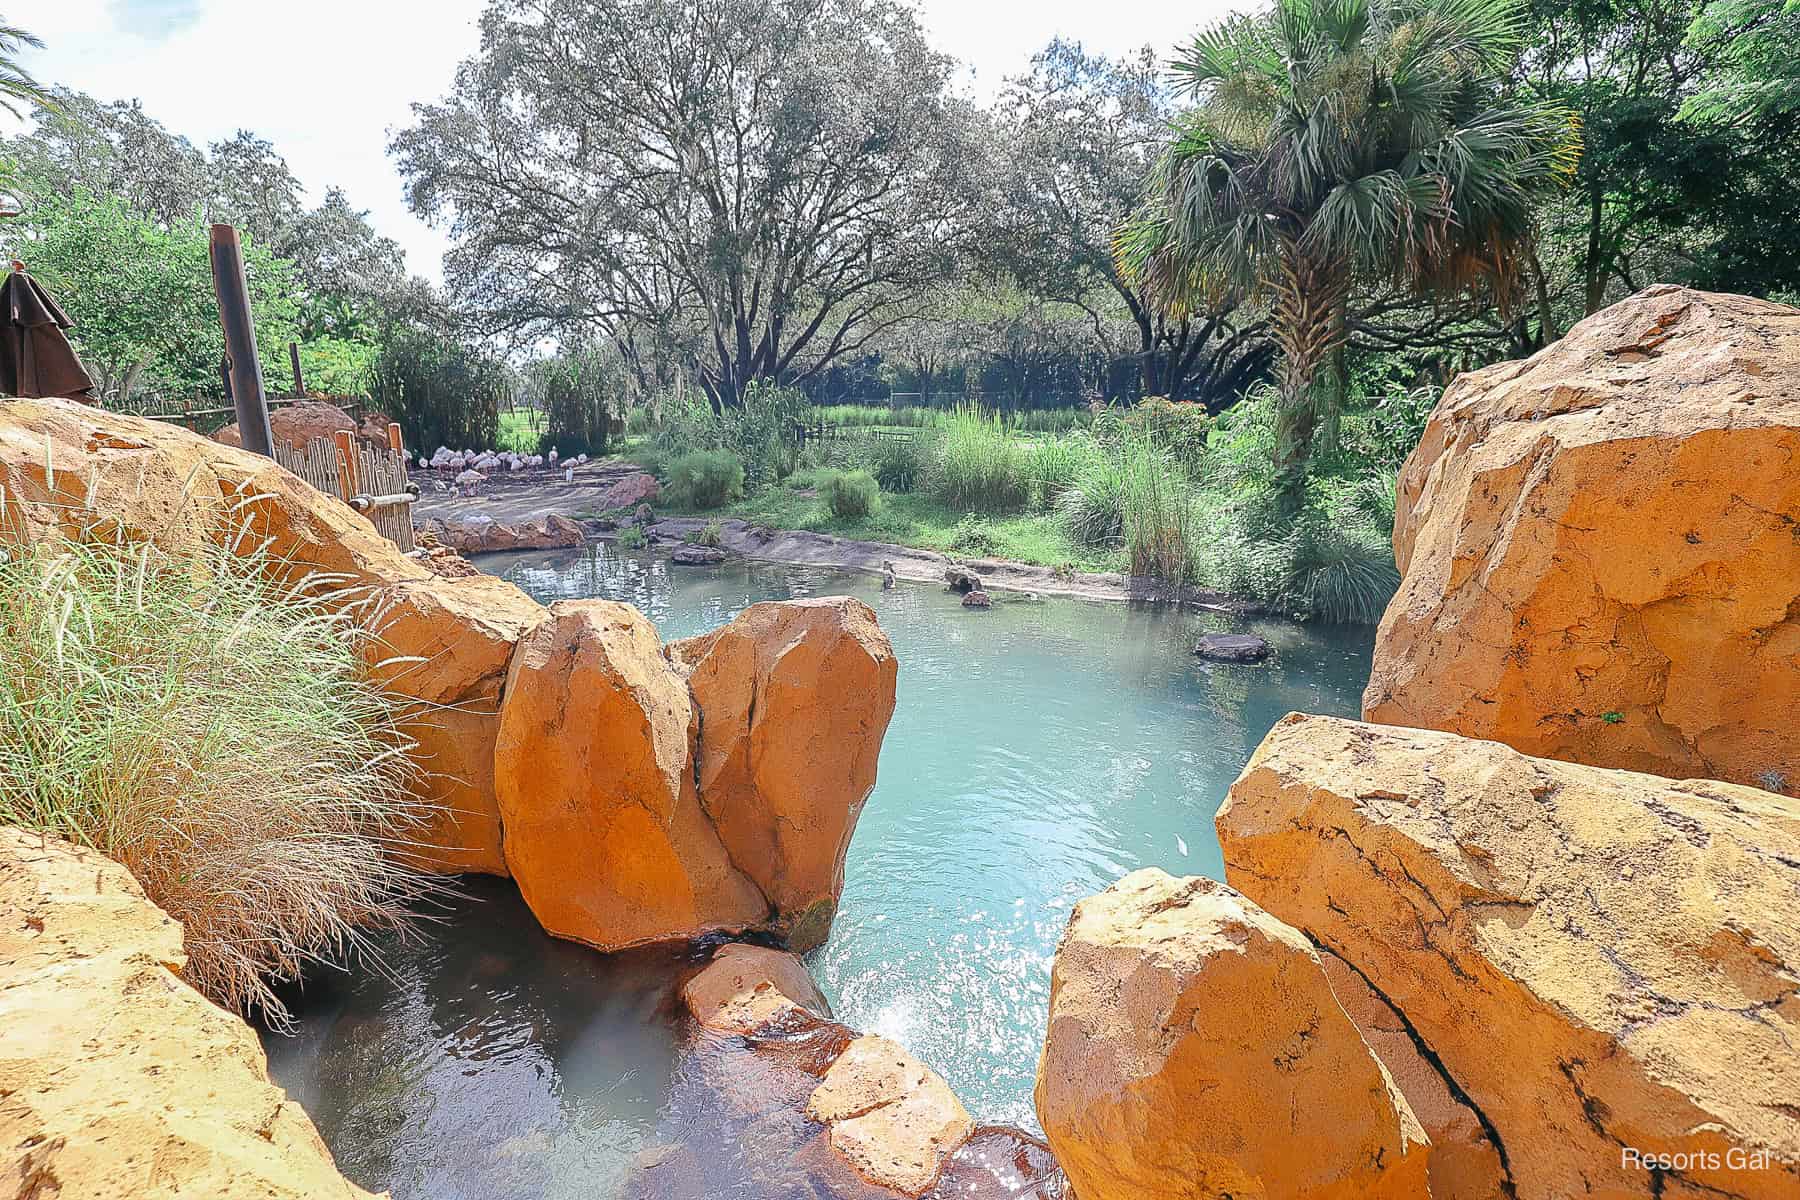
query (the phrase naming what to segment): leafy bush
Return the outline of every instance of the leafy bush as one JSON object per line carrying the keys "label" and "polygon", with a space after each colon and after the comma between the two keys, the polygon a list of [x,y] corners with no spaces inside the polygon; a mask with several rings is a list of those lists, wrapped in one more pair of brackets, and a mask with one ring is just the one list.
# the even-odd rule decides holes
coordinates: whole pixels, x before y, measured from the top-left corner
{"label": "leafy bush", "polygon": [[1383,477],[1374,477],[1349,489],[1331,509],[1314,505],[1293,516],[1285,516],[1273,491],[1246,494],[1221,513],[1208,537],[1202,578],[1215,587],[1268,604],[1296,619],[1367,624],[1377,622],[1400,582],[1389,539],[1392,522],[1391,507],[1385,517],[1379,508]]}
{"label": "leafy bush", "polygon": [[819,483],[819,493],[833,514],[840,519],[859,519],[869,516],[877,505],[880,489],[875,477],[863,469],[849,472],[830,472]]}
{"label": "leafy bush", "polygon": [[904,493],[911,492],[917,485],[927,466],[929,449],[921,440],[882,439],[876,443],[869,456],[869,469],[883,491]]}
{"label": "leafy bush", "polygon": [[1120,419],[1126,434],[1143,436],[1154,446],[1169,453],[1178,461],[1191,468],[1202,462],[1206,454],[1208,437],[1214,423],[1203,405],[1189,402],[1174,402],[1162,397],[1151,397],[1141,401]]}
{"label": "leafy bush", "polygon": [[684,454],[669,464],[666,491],[672,502],[678,507],[706,510],[718,508],[744,495],[745,469],[734,454],[721,450],[708,450]]}
{"label": "leafy bush", "polygon": [[716,411],[704,396],[691,393],[683,400],[669,399],[664,402],[664,416],[654,438],[654,447],[672,458],[695,451],[727,451],[738,461],[744,473],[744,482],[757,490],[779,481],[794,469],[797,451],[797,437],[806,408],[805,396],[796,389],[760,382],[747,387],[743,407],[728,407],[722,412]]}
{"label": "leafy bush", "polygon": [[499,403],[507,388],[506,372],[500,364],[474,355],[455,342],[418,330],[398,332],[383,348],[372,369],[370,393],[374,405],[401,425],[408,445],[426,450],[442,445],[458,448],[487,448],[496,444],[499,422]]}
{"label": "leafy bush", "polygon": [[610,431],[610,406],[615,405],[625,386],[623,365],[614,356],[591,350],[572,352],[533,365],[532,381],[539,393],[547,426],[535,450],[547,454],[553,447],[562,458],[587,453],[598,457],[607,453]]}
{"label": "leafy bush", "polygon": [[947,414],[929,475],[928,489],[950,507],[995,512],[1017,511],[1025,506],[1030,492],[1025,452],[998,416],[989,414],[972,405],[964,405]]}
{"label": "leafy bush", "polygon": [[974,513],[965,513],[953,528],[949,541],[949,547],[953,552],[979,557],[991,557],[999,552],[1000,538],[988,520]]}
{"label": "leafy bush", "polygon": [[211,549],[200,563],[173,560],[151,546],[63,543],[0,559],[0,821],[55,833],[117,859],[136,877],[149,897],[182,923],[188,960],[183,977],[221,1005],[286,1025],[289,1017],[270,984],[369,948],[365,930],[397,925],[430,884],[397,856],[428,809],[410,796],[406,749],[390,700],[363,675],[358,629],[316,578],[278,585],[263,554]]}
{"label": "leafy bush", "polygon": [[716,521],[712,521],[703,527],[688,534],[685,540],[692,544],[705,547],[716,548],[722,545],[723,527]]}

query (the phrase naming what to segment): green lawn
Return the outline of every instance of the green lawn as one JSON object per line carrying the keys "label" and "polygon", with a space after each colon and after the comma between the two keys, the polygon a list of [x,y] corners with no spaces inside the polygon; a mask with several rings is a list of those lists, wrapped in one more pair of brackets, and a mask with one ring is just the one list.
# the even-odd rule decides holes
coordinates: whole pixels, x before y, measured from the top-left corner
{"label": "green lawn", "polygon": [[536,453],[541,435],[545,432],[546,426],[542,413],[534,409],[519,409],[500,412],[497,450],[509,450],[522,454]]}
{"label": "green lawn", "polygon": [[1097,552],[1072,544],[1052,514],[1037,513],[1003,516],[958,513],[930,497],[908,494],[884,494],[875,512],[862,519],[837,518],[819,498],[802,493],[813,482],[810,472],[801,472],[785,483],[721,509],[708,512],[659,507],[665,515],[733,517],[778,528],[820,532],[860,540],[885,542],[967,557],[989,557],[1087,571],[1118,571],[1126,567],[1123,551]]}

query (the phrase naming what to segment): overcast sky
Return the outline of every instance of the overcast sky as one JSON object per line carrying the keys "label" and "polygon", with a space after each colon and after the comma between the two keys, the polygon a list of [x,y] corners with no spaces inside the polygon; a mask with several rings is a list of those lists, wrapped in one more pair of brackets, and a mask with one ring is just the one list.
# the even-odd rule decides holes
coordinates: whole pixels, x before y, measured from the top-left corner
{"label": "overcast sky", "polygon": [[[326,186],[342,186],[355,206],[368,209],[377,228],[405,246],[411,270],[437,280],[444,238],[407,212],[398,178],[385,152],[388,130],[407,124],[411,102],[439,97],[447,90],[456,63],[476,50],[475,22],[483,0],[0,0],[0,17],[43,38],[46,49],[27,53],[25,64],[44,82],[76,88],[104,100],[141,98],[149,114],[201,146],[245,128],[272,141],[317,202]],[[1228,0],[1105,3],[1092,0],[919,0],[924,23],[938,46],[970,66],[976,91],[989,94],[1001,79],[1024,69],[1033,53],[1059,34],[1111,55],[1152,44],[1161,56],[1232,5]]]}

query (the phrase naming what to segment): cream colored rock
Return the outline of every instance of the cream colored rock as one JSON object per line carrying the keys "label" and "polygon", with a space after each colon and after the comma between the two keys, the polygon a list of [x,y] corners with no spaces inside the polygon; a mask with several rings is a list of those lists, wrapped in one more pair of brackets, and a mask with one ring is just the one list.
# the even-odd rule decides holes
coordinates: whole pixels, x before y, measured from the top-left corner
{"label": "cream colored rock", "polygon": [[654,628],[635,607],[604,601],[567,601],[551,606],[550,616],[522,639],[511,661],[496,747],[495,779],[507,864],[527,903],[547,931],[610,951],[653,941],[764,927],[772,916],[770,904],[749,878],[735,867],[696,797],[690,754],[697,721],[685,681],[663,656]]}
{"label": "cream colored rock", "polygon": [[697,765],[700,799],[730,854],[782,914],[780,930],[793,948],[804,951],[824,941],[842,889],[845,854],[860,811],[874,786],[881,743],[895,706],[898,666],[890,643],[869,607],[846,596],[754,605],[718,631],[669,645],[669,658],[688,670],[688,682],[702,715]]}
{"label": "cream colored rock", "polygon": [[1401,476],[1394,545],[1405,581],[1382,622],[1363,710],[1366,719],[1500,740],[1530,754],[1686,778],[1717,778],[1800,795],[1800,737],[1795,736],[1800,670],[1800,331],[1800,308],[1664,286],[1651,288],[1582,321],[1566,337],[1530,358],[1463,375],[1446,392]]}
{"label": "cream colored rock", "polygon": [[1342,957],[1399,1013],[1493,1133],[1520,1200],[1720,1194],[1762,1200],[1800,1195],[1800,803],[1729,783],[1686,782],[1531,758],[1495,743],[1325,718],[1289,716],[1275,727],[1239,778],[1217,819],[1229,879],[1262,906]]}
{"label": "cream colored rock", "polygon": [[829,1127],[830,1146],[868,1181],[914,1197],[924,1195],[937,1182],[946,1161],[974,1130],[974,1121],[943,1079],[890,1039],[867,1034],[851,1043],[830,1067],[807,1103],[806,1116]]}
{"label": "cream colored rock", "polygon": [[1047,1140],[1081,1200],[1223,1200],[1227,1198],[1423,1197],[1430,1148],[1405,1101],[1334,997],[1317,955],[1305,938],[1222,885],[1204,878],[1177,879],[1147,868],[1076,904],[1053,964],[1048,1032],[1038,1071],[1035,1106]]}
{"label": "cream colored rock", "polygon": [[743,1034],[750,1034],[782,1016],[801,1011],[829,1020],[831,1009],[799,957],[791,953],[743,943],[732,943],[720,948],[706,968],[683,986],[683,1001],[690,1012],[703,1026]]}
{"label": "cream colored rock", "polygon": [[189,989],[176,975],[184,963],[181,927],[149,902],[126,870],[104,857],[15,828],[0,828],[0,1146],[0,1195],[28,1200],[142,1200],[206,1197],[210,1200],[351,1200],[370,1196],[341,1177],[306,1113],[268,1081],[261,1047],[250,1027]]}

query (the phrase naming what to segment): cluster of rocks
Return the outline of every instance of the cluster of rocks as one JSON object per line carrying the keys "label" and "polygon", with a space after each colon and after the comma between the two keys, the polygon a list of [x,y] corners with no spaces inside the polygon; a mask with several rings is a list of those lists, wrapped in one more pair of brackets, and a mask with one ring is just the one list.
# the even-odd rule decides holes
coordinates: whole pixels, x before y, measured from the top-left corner
{"label": "cluster of rocks", "polygon": [[979,575],[963,567],[954,565],[946,569],[944,576],[948,591],[962,595],[962,607],[983,610],[992,607],[992,597],[983,587],[983,581]]}
{"label": "cluster of rocks", "polygon": [[519,522],[501,522],[487,514],[477,512],[428,521],[419,532],[433,544],[448,547],[461,555],[514,550],[538,550],[580,546],[586,538],[581,524],[554,513]]}
{"label": "cluster of rocks", "polygon": [[[720,631],[664,647],[637,609],[601,601],[568,601],[546,609],[509,583],[485,574],[446,577],[399,551],[362,516],[264,458],[169,426],[54,399],[0,404],[0,476],[7,538],[28,543],[61,536],[124,538],[188,557],[220,539],[261,544],[285,579],[328,587],[368,630],[367,667],[397,702],[437,819],[412,835],[411,852],[426,869],[511,875],[546,930],[605,950],[708,935],[758,933],[803,950],[824,940],[835,914],[851,830],[874,783],[880,744],[894,708],[897,666],[870,609],[847,597],[753,606]],[[0,1064],[0,1134],[30,1151],[25,1195],[60,1186],[67,1195],[361,1196],[336,1174],[304,1115],[267,1089],[252,1032],[177,982],[180,931],[170,924],[152,954],[122,945],[132,973],[95,974],[94,988],[131,990],[145,1006],[131,1021],[106,1019],[120,1007],[82,1002],[59,958],[37,992],[21,984],[37,955],[89,957],[46,940],[49,921],[25,921],[22,951],[0,946],[0,1039],[30,1038]],[[218,1074],[196,1075],[195,1118],[169,1096],[170,1081],[195,1071],[193,1049],[218,1043],[196,1014],[233,1032]],[[100,871],[97,890],[109,904],[149,905]],[[0,845],[0,887],[34,853]],[[66,1069],[76,1053],[97,1064],[90,1075]]]}
{"label": "cluster of rocks", "polygon": [[1076,907],[1058,952],[1035,1100],[1046,1137],[1081,1200],[1247,1196],[1555,1200],[1571,1197],[1800,1196],[1800,804],[1791,793],[1800,762],[1800,473],[1800,309],[1659,287],[1595,316],[1534,358],[1463,376],[1446,394],[1402,476],[1395,544],[1406,579],[1379,632],[1365,723],[1293,714],[1276,725],[1233,786],[1216,820],[1228,885],[1141,871]]}
{"label": "cluster of rocks", "polygon": [[[674,1144],[645,1153],[624,1192],[630,1200],[687,1200],[736,1194],[830,1196],[842,1200],[893,1200],[897,1196],[952,1200],[1057,1200],[1067,1194],[1065,1182],[1044,1143],[1015,1129],[978,1125],[941,1076],[894,1041],[837,1023],[800,961],[791,954],[742,944],[725,946],[683,990],[683,1002],[696,1027],[674,1087],[699,1093],[692,1105],[682,1093],[671,1098],[671,1107],[684,1115]],[[703,1155],[691,1148],[698,1144],[717,1148]]]}

